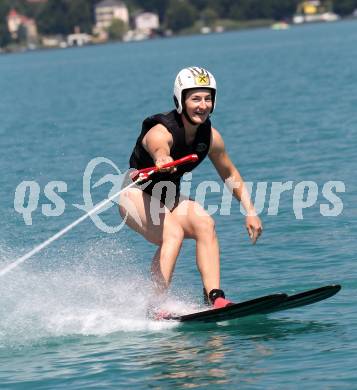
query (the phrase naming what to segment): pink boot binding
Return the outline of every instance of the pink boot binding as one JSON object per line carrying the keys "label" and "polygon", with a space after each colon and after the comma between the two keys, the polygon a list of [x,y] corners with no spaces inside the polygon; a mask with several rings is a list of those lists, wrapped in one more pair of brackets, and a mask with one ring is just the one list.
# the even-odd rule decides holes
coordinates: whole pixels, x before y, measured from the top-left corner
{"label": "pink boot binding", "polygon": [[214,309],[217,309],[225,307],[233,304],[232,302],[226,299],[223,290],[217,289],[212,289],[208,295],[205,289],[204,290],[204,299],[206,304],[211,305],[212,305]]}

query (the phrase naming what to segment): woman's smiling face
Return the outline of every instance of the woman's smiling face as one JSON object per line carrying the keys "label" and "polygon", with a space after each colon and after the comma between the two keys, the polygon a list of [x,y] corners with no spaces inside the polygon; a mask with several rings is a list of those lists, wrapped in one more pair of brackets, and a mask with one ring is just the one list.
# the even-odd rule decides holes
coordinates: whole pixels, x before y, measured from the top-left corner
{"label": "woman's smiling face", "polygon": [[204,123],[207,119],[212,110],[213,103],[212,98],[212,92],[208,89],[203,88],[201,89],[197,89],[191,90],[186,92],[185,101],[185,106],[186,112],[189,117],[192,121],[198,125]]}

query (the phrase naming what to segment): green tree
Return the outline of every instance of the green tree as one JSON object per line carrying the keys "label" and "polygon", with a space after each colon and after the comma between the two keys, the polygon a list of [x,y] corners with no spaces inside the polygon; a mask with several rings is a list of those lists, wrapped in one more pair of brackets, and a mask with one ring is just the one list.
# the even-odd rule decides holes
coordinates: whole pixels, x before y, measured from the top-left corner
{"label": "green tree", "polygon": [[48,0],[44,8],[38,18],[38,25],[40,33],[45,34],[61,34],[65,35],[71,33],[71,29],[69,25],[67,16],[68,14],[68,4],[66,0]]}
{"label": "green tree", "polygon": [[269,17],[270,19],[279,20],[289,19],[293,16],[296,11],[297,7],[300,2],[300,0],[270,0]]}
{"label": "green tree", "polygon": [[77,0],[73,1],[69,1],[68,6],[68,25],[73,33],[75,27],[78,26],[81,32],[91,33],[92,27],[92,17],[90,4],[85,0]]}
{"label": "green tree", "polygon": [[25,26],[24,25],[20,25],[17,32],[17,43],[21,44],[25,44],[27,41],[27,31]]}
{"label": "green tree", "polygon": [[10,4],[11,3],[7,0],[0,0],[0,47],[4,47],[6,46],[10,43],[11,39],[10,33],[9,33],[7,25],[7,21],[6,17],[11,7]]}
{"label": "green tree", "polygon": [[5,47],[10,43],[11,39],[11,37],[7,27],[7,24],[2,21],[0,21],[0,47]]}
{"label": "green tree", "polygon": [[190,4],[194,6],[197,11],[197,12],[202,13],[204,9],[209,8],[208,0],[190,0]]}
{"label": "green tree", "polygon": [[[231,0],[219,0],[221,1],[213,0],[207,0],[207,4],[206,7],[211,8],[216,11],[220,18],[224,19],[228,19],[231,18],[230,12],[232,7],[232,5],[237,3],[237,1]],[[197,1],[199,0],[195,0],[193,1]]]}
{"label": "green tree", "polygon": [[262,1],[256,0],[241,0],[238,2],[230,1],[231,5],[229,11],[229,18],[234,19],[242,20],[263,19],[271,19],[280,20],[288,18],[291,18],[295,11],[300,0],[266,0]]}
{"label": "green tree", "polygon": [[270,6],[268,6],[266,1],[262,2],[258,0],[242,0],[238,3],[233,3],[232,1],[232,6],[230,10],[230,14],[231,18],[236,19],[243,20],[260,19],[268,16],[266,10]]}
{"label": "green tree", "polygon": [[166,21],[167,27],[175,32],[177,32],[185,28],[191,27],[194,23],[196,19],[197,13],[196,9],[186,0],[171,0],[170,4],[166,12]]}
{"label": "green tree", "polygon": [[91,20],[92,24],[94,24],[95,20],[95,8],[96,4],[100,1],[98,0],[87,0],[88,5],[90,10]]}
{"label": "green tree", "polygon": [[6,17],[10,9],[10,5],[9,1],[5,0],[0,0],[0,24],[6,23]]}
{"label": "green tree", "polygon": [[84,32],[91,32],[91,28],[93,21],[91,6],[91,4],[85,0],[48,0],[38,17],[38,23],[39,31],[43,34],[61,34],[66,35],[72,33],[77,25]]}
{"label": "green tree", "polygon": [[108,33],[110,41],[111,40],[122,40],[127,30],[127,26],[122,20],[118,19],[114,19],[112,23],[108,29]]}
{"label": "green tree", "polygon": [[202,11],[201,16],[202,20],[204,24],[204,25],[212,27],[215,23],[218,18],[218,14],[217,13],[214,9],[210,8],[206,8]]}
{"label": "green tree", "polygon": [[340,1],[335,1],[333,4],[333,11],[340,15],[343,16],[351,15],[356,8],[357,10],[357,0],[338,0]]}
{"label": "green tree", "polygon": [[12,0],[12,7],[14,8],[22,14],[26,15],[27,17],[32,18],[37,20],[38,17],[42,11],[46,6],[46,3],[35,3],[22,0]]}

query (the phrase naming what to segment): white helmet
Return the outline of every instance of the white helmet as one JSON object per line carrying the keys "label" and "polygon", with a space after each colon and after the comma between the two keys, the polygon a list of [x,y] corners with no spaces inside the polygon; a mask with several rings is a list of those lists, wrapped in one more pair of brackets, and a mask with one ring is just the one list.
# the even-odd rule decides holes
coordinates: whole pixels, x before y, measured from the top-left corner
{"label": "white helmet", "polygon": [[190,67],[183,69],[177,74],[174,85],[174,99],[176,107],[178,113],[181,114],[183,110],[183,91],[196,88],[207,88],[212,90],[212,105],[211,114],[215,108],[216,96],[216,83],[215,79],[212,74],[203,68],[197,67]]}

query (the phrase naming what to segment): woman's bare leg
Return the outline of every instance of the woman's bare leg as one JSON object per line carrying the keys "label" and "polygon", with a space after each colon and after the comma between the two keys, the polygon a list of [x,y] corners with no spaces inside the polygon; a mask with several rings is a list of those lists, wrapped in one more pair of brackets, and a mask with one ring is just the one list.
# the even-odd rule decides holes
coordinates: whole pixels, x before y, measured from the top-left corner
{"label": "woman's bare leg", "polygon": [[183,199],[179,204],[172,212],[172,214],[182,227],[186,238],[192,238],[196,240],[196,259],[198,268],[200,272],[203,284],[207,292],[210,292],[211,290],[220,288],[220,262],[218,238],[216,234],[214,221],[198,203],[189,199]]}
{"label": "woman's bare leg", "polygon": [[[167,208],[160,204],[162,213],[158,215],[156,210],[150,208],[156,207],[151,203],[152,197],[138,189],[131,189],[120,195],[119,208],[121,216],[126,219],[126,224],[145,238],[158,246],[156,253],[153,260],[151,270],[153,279],[155,286],[158,291],[165,291],[168,287],[171,281],[176,262],[184,237],[184,232],[180,224]],[[153,218],[153,213],[159,218]]]}

